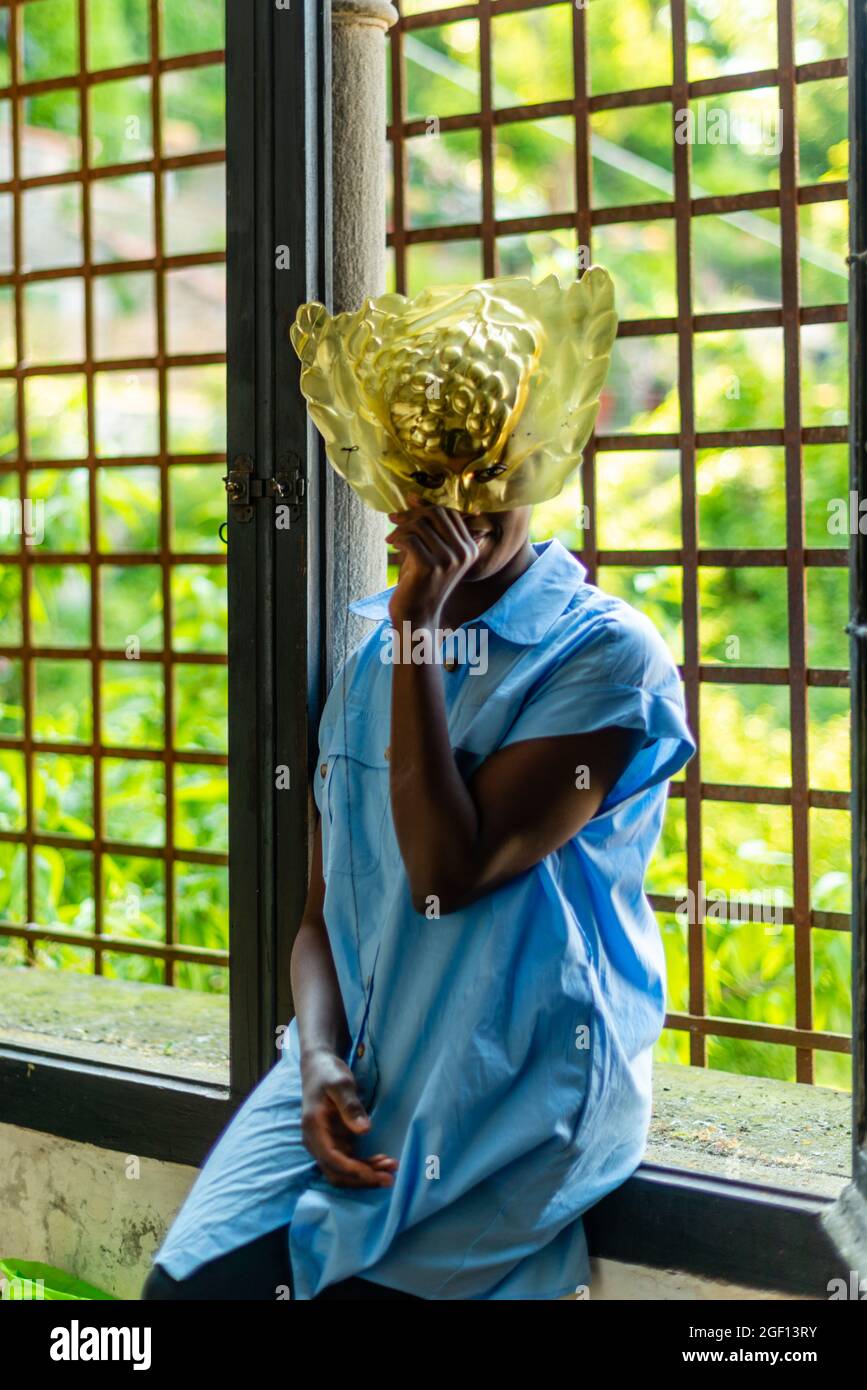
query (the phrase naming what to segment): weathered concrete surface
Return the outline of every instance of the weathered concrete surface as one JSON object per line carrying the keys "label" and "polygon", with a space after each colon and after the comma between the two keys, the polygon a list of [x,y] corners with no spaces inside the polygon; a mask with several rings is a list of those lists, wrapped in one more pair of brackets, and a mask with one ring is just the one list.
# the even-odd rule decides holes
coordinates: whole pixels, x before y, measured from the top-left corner
{"label": "weathered concrete surface", "polygon": [[[131,1177],[131,1157],[0,1124],[0,1255],[42,1260],[69,1271],[124,1300],[136,1300],[158,1245],[196,1176],[194,1169],[142,1159],[139,1177]],[[590,1300],[781,1300],[790,1296],[698,1278],[676,1271],[654,1269],[602,1260],[592,1262]]]}
{"label": "weathered concrete surface", "polygon": [[[195,1176],[193,1168],[118,1153],[0,1124],[0,1255],[46,1260],[128,1300],[136,1298],[153,1256]],[[647,1160],[790,1189],[837,1195],[849,1173],[850,1096],[833,1090],[660,1064],[655,1070],[654,1114]],[[217,997],[45,971],[0,970],[0,1038],[26,1045],[207,1079],[224,1079],[227,1050],[225,1000]],[[698,1280],[675,1271],[657,1271],[601,1262],[594,1271],[591,1298],[680,1299],[777,1297],[762,1292]]]}
{"label": "weathered concrete surface", "polygon": [[[130,1156],[0,1124],[0,1255],[43,1260],[69,1270],[123,1299],[136,1299],[154,1253],[194,1179],[195,1169],[148,1159],[131,1164]],[[848,1096],[825,1089],[662,1066],[656,1069],[656,1114],[647,1159],[810,1191],[838,1192],[848,1169]],[[694,1278],[677,1271],[655,1270],[600,1261],[593,1267],[592,1299],[776,1299],[780,1295]]]}
{"label": "weathered concrete surface", "polygon": [[201,1080],[228,1084],[229,1015],[228,997],[43,969],[0,969],[0,1039],[7,1042]]}
{"label": "weathered concrete surface", "polygon": [[851,1167],[851,1095],[829,1088],[732,1074],[714,1070],[659,1064],[654,1069],[654,1111],[646,1160],[728,1177],[836,1197],[849,1178]]}
{"label": "weathered concrete surface", "polygon": [[810,1301],[795,1295],[763,1290],[685,1274],[681,1271],[652,1269],[647,1267],[604,1260],[592,1260],[591,1265],[591,1280],[590,1293],[592,1301],[774,1301]]}
{"label": "weathered concrete surface", "polygon": [[196,1176],[196,1169],[113,1152],[0,1123],[0,1256],[47,1262],[83,1278],[119,1298],[137,1299],[158,1245]]}
{"label": "weathered concrete surface", "polygon": [[[648,1161],[835,1196],[847,1181],[850,1168],[851,1096],[832,1089],[659,1063],[654,1069],[654,1113],[647,1155]],[[219,1083],[228,1081],[228,1002],[225,997],[42,970],[0,969],[0,1039],[78,1056]]]}

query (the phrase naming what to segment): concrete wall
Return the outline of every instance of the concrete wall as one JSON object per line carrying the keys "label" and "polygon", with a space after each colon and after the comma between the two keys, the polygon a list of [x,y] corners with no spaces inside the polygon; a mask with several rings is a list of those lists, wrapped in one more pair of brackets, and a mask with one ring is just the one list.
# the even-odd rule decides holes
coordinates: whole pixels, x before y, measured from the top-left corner
{"label": "concrete wall", "polygon": [[[0,1125],[0,1256],[43,1261],[58,1266],[125,1300],[137,1299],[153,1255],[195,1177],[195,1169],[106,1150],[7,1125]],[[690,1276],[678,1272],[600,1261],[594,1263],[590,1300],[776,1300],[783,1296]]]}
{"label": "concrete wall", "polygon": [[111,1151],[12,1126],[0,1124],[0,1256],[43,1261],[66,1270],[121,1298],[137,1299],[153,1255],[196,1176],[196,1169]]}

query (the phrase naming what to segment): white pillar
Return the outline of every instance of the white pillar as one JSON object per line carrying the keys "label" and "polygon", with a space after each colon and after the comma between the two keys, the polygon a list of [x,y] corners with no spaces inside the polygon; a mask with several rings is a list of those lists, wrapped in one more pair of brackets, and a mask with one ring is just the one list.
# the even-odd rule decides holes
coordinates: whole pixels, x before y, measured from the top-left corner
{"label": "white pillar", "polygon": [[[386,95],[385,34],[399,16],[389,0],[332,0],[333,282],[334,312],[358,310],[366,296],[379,295],[385,288],[386,223],[385,218]],[[370,627],[365,621],[345,612],[349,601],[386,586],[386,518],[363,505],[343,480],[329,469],[332,529],[333,589],[331,600],[333,670],[338,668],[347,652]]]}

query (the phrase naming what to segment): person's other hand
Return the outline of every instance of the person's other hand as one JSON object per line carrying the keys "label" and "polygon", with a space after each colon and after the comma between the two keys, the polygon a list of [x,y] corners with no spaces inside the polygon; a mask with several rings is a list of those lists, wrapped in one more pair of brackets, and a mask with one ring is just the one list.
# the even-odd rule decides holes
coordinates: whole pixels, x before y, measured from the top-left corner
{"label": "person's other hand", "polygon": [[392,1185],[398,1161],[381,1153],[362,1160],[352,1155],[353,1138],[368,1133],[371,1122],[360,1100],[352,1071],[340,1057],[329,1051],[318,1051],[301,1060],[302,1096],[302,1135],[305,1145],[329,1182],[338,1187],[387,1187]]}
{"label": "person's other hand", "polygon": [[389,603],[389,615],[394,626],[408,620],[415,626],[436,625],[444,603],[454,588],[477,561],[480,551],[461,512],[422,503],[415,495],[409,499],[413,505],[406,512],[388,514],[395,526],[386,538],[401,554],[401,565],[398,583]]}

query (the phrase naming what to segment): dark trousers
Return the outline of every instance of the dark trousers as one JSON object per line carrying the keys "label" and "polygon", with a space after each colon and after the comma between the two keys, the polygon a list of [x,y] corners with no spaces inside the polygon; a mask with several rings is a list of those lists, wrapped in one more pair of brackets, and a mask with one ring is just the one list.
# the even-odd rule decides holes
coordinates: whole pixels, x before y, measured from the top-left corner
{"label": "dark trousers", "polygon": [[[142,1301],[222,1300],[229,1301],[276,1301],[281,1290],[292,1289],[292,1283],[285,1228],[280,1228],[203,1265],[185,1279],[175,1280],[158,1265],[153,1266],[142,1291]],[[336,1300],[392,1299],[425,1301],[414,1296],[354,1276],[327,1287],[313,1301]]]}

